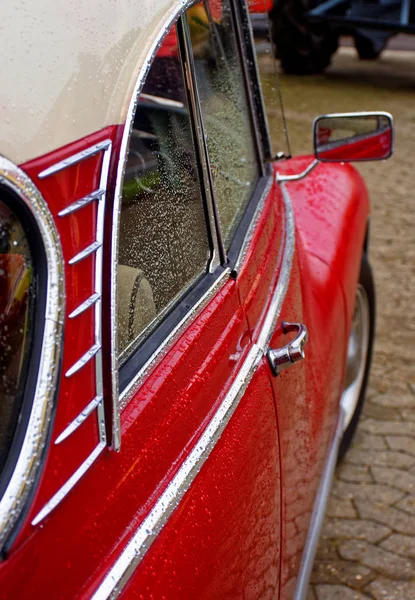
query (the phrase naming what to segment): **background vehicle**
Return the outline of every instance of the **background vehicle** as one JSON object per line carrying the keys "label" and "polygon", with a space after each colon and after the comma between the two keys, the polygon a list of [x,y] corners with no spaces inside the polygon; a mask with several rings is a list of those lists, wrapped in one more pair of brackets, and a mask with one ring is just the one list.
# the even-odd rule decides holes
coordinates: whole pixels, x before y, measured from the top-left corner
{"label": "background vehicle", "polygon": [[[374,330],[374,288],[367,256],[369,199],[362,179],[351,166],[326,163],[335,144],[336,160],[355,160],[366,135],[370,143],[364,158],[385,158],[393,146],[391,118],[383,113],[326,116],[315,122],[316,154],[321,156],[273,160],[246,4],[231,0],[198,2],[187,6],[167,0],[125,4],[97,2],[93,36],[88,2],[55,3],[50,22],[37,21],[41,0],[30,14],[8,9],[9,35],[3,41],[8,115],[0,135],[0,196],[1,284],[2,306],[16,306],[15,312],[2,309],[2,343],[20,360],[0,362],[2,383],[0,405],[3,414],[15,414],[1,430],[0,597],[84,598],[133,597],[225,598],[262,593],[284,598],[303,597],[333,468],[352,437],[364,397]],[[44,61],[34,77],[32,40],[21,32],[28,25]],[[390,127],[389,144],[371,144]],[[30,123],[20,120],[26,102],[31,102]],[[19,53],[23,39],[32,52]],[[21,93],[31,82],[32,94]],[[19,326],[18,336],[6,333]]]}
{"label": "background vehicle", "polygon": [[331,56],[337,49],[340,35],[352,35],[360,59],[376,59],[385,47],[389,38],[398,32],[415,34],[415,0],[393,0],[389,2],[378,1],[336,0],[275,0],[273,7],[269,14],[272,24],[273,40],[283,68],[286,73],[301,74],[321,73],[330,63]]}

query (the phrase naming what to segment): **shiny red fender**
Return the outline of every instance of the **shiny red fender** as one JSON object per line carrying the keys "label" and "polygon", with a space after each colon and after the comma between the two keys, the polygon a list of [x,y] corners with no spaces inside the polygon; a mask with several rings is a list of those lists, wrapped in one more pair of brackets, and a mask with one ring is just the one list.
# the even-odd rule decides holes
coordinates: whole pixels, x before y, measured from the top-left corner
{"label": "shiny red fender", "polygon": [[[294,592],[318,485],[324,469],[328,450],[337,422],[345,372],[347,343],[369,211],[368,195],[361,177],[353,167],[329,163],[319,165],[302,180],[283,184],[294,209],[296,225],[296,254],[291,275],[291,286],[301,285],[302,321],[308,327],[309,339],[306,349],[306,361],[283,373],[273,382],[275,392],[280,443],[282,492],[281,589],[280,600],[291,599]],[[313,157],[303,157],[276,164],[278,174],[300,174],[311,162]],[[284,320],[297,319],[298,310],[289,302],[294,292],[289,290],[282,312]],[[272,341],[272,347],[281,347],[285,338],[277,331]],[[292,392],[292,403],[284,402],[284,391],[288,385]]]}
{"label": "shiny red fender", "polygon": [[[345,298],[347,316],[346,321],[350,325],[353,311],[356,286],[358,279],[361,259],[366,237],[370,212],[370,204],[367,189],[363,179],[356,169],[351,164],[329,163],[321,163],[302,180],[286,183],[293,204],[298,235],[302,242],[306,256],[313,255],[324,261],[335,274],[341,285]],[[308,156],[297,158],[278,164],[277,172],[288,175],[301,173],[314,159]]]}

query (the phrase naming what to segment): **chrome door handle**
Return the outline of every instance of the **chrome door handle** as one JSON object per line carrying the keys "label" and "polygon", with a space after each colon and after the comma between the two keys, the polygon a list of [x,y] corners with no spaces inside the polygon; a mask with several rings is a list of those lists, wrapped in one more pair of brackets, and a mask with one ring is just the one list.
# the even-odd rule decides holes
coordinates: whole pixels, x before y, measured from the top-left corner
{"label": "chrome door handle", "polygon": [[292,332],[297,331],[298,335],[288,344],[277,350],[269,349],[267,355],[270,366],[274,376],[278,375],[280,371],[305,358],[304,347],[308,339],[308,332],[306,327],[304,324],[296,323],[289,323],[282,321],[282,329],[285,334]]}

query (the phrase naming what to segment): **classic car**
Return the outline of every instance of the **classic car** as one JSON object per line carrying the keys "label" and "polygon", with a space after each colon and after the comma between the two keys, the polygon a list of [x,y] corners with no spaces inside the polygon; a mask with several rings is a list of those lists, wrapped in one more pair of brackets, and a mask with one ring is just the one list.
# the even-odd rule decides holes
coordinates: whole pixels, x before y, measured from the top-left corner
{"label": "classic car", "polygon": [[211,598],[304,597],[333,470],[349,445],[361,410],[370,364],[375,314],[374,286],[368,258],[369,200],[364,181],[348,160],[387,158],[393,147],[392,119],[387,113],[330,114],[315,120],[315,156],[288,157],[282,135],[277,156],[272,151],[248,8],[243,0],[142,0],[138,2],[35,0],[30,5],[7,3],[2,7],[2,127],[0,133],[0,598]]}

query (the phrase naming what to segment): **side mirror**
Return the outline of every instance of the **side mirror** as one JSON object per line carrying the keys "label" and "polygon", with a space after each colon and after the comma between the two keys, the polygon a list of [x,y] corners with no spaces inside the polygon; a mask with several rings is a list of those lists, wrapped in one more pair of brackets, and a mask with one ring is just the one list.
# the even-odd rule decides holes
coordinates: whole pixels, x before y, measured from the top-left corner
{"label": "side mirror", "polygon": [[314,120],[313,127],[313,137],[315,157],[322,162],[342,162],[380,160],[388,159],[393,154],[394,136],[393,118],[390,114],[382,112],[363,112],[361,113],[337,114],[324,115]]}

